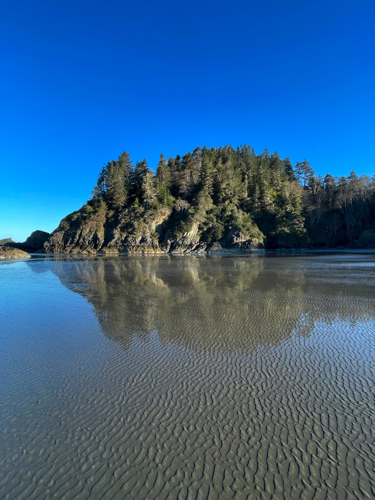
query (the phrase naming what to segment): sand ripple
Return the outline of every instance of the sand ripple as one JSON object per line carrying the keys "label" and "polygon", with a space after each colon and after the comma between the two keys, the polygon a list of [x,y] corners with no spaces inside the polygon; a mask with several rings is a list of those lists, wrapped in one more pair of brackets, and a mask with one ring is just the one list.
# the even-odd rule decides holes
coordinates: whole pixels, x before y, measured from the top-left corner
{"label": "sand ripple", "polygon": [[[292,293],[289,277],[282,294],[278,289],[275,306],[260,308],[270,296],[260,286],[245,287],[237,298],[240,304],[249,306],[245,317],[229,305],[225,309],[226,286],[216,286],[214,300],[221,305],[215,312],[232,340],[227,340],[218,323],[196,323],[196,310],[190,309],[191,335],[177,318],[182,315],[185,323],[192,284],[186,283],[187,300],[173,304],[174,323],[167,318],[164,323],[146,295],[143,299],[153,311],[149,324],[156,328],[145,333],[134,330],[124,346],[119,340],[124,331],[137,322],[138,309],[127,310],[127,322],[115,322],[109,335],[105,335],[99,318],[106,311],[92,308],[92,303],[62,286],[53,273],[35,275],[26,265],[7,266],[4,282],[11,292],[1,311],[0,375],[3,388],[0,399],[0,490],[2,499],[227,499],[356,499],[375,498],[375,409],[374,392],[375,370],[375,299],[357,289],[352,295],[342,289],[342,282],[326,284],[328,291],[322,288],[323,278],[312,262],[309,276],[304,275],[304,288]],[[295,302],[299,312],[291,329],[275,341],[275,320]],[[282,273],[271,260],[262,264],[263,280],[268,274]],[[11,291],[17,284],[29,286],[36,292],[33,299],[26,293]],[[359,277],[351,269],[345,278],[355,287]],[[182,293],[178,278],[175,287],[168,285],[177,295]],[[258,337],[247,338],[254,322]],[[168,281],[161,269],[156,279]],[[75,279],[74,286],[88,285]],[[235,272],[233,259],[228,269]],[[207,302],[213,299],[206,290]]]}

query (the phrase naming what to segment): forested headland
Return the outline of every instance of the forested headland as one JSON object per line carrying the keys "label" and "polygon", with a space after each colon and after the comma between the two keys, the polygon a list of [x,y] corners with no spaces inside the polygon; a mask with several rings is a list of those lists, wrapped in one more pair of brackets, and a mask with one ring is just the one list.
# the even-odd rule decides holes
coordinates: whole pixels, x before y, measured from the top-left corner
{"label": "forested headland", "polygon": [[95,252],[99,251],[184,252],[229,249],[244,251],[266,248],[270,249],[311,247],[319,248],[343,246],[356,247],[375,247],[375,179],[367,176],[357,176],[353,169],[347,176],[337,177],[316,175],[307,159],[292,165],[289,158],[281,159],[277,152],[270,154],[268,149],[257,155],[252,147],[244,145],[240,147],[198,148],[191,152],[168,159],[161,155],[155,173],[144,159],[133,164],[128,153],[124,152],[117,159],[107,163],[100,172],[90,200],[79,210],[65,217],[44,245],[46,252]]}

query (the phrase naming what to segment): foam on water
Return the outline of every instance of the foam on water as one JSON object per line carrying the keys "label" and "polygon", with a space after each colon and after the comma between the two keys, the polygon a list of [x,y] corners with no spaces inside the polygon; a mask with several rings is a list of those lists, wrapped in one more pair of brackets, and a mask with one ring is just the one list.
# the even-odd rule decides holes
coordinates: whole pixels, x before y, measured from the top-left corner
{"label": "foam on water", "polygon": [[375,368],[375,256],[259,256],[210,258],[178,257],[63,259],[48,258],[0,265],[1,294],[0,307],[0,498],[5,499],[225,499],[229,498],[284,499],[358,499],[375,497],[375,408],[374,396]]}

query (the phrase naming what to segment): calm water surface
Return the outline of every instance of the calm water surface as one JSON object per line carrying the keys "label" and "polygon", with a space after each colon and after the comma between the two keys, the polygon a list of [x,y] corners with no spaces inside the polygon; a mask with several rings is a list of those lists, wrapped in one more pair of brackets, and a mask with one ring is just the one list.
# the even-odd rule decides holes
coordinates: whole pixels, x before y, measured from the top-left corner
{"label": "calm water surface", "polygon": [[330,255],[305,256],[191,257],[36,258],[26,262],[0,263],[0,499],[248,499],[375,499],[375,255]]}

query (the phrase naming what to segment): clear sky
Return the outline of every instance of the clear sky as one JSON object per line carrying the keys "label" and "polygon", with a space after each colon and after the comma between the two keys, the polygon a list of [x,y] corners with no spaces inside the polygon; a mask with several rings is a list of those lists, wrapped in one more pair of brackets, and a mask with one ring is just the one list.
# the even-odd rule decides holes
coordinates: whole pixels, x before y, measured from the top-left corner
{"label": "clear sky", "polygon": [[259,154],[265,148],[291,158],[293,164],[306,158],[318,174],[347,175],[353,169],[359,174],[372,175],[375,165],[373,154],[375,124],[375,43],[374,36],[375,2],[358,0],[199,0],[180,1],[74,0],[20,0],[2,3],[0,11],[0,57],[1,63],[0,96],[0,236],[22,241],[36,228],[51,232],[64,216],[82,206],[88,199],[102,165],[127,150],[134,162],[145,158],[154,169],[161,152],[167,157],[192,151],[194,147],[251,144]]}

